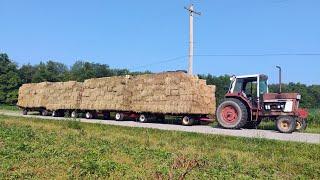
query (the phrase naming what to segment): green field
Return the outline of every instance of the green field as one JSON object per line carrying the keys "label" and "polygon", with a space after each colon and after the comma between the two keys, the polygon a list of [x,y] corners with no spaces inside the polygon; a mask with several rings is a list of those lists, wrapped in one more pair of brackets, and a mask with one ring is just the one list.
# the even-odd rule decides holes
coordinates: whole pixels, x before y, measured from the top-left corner
{"label": "green field", "polygon": [[0,110],[8,110],[13,111],[17,111],[20,109],[16,106],[8,105],[0,104]]}
{"label": "green field", "polygon": [[117,179],[176,179],[185,177],[189,179],[205,179],[222,178],[226,179],[233,178],[237,179],[262,178],[290,179],[294,178],[309,179],[320,179],[320,145],[284,142],[268,140],[239,138],[178,132],[111,126],[107,125],[79,123],[78,121],[56,121],[0,116],[0,179],[13,178],[36,178],[49,179],[82,178],[106,178],[111,177]]}

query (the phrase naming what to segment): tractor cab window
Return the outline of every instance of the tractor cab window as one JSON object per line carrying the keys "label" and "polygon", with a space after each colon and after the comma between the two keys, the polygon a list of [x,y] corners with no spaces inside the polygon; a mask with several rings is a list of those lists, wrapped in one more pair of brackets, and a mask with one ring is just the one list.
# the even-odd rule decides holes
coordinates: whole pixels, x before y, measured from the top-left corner
{"label": "tractor cab window", "polygon": [[249,99],[254,98],[256,97],[257,91],[257,84],[256,79],[239,79],[241,78],[237,79],[234,87],[233,92],[243,93],[242,94],[243,96]]}
{"label": "tractor cab window", "polygon": [[257,82],[255,81],[250,81],[252,82],[247,82],[245,88],[245,92],[246,96],[250,99],[252,98],[256,98],[257,96]]}
{"label": "tractor cab window", "polygon": [[268,87],[267,80],[261,80],[259,83],[259,94],[262,95],[266,93],[268,93]]}
{"label": "tractor cab window", "polygon": [[234,89],[233,91],[236,92],[240,92],[244,89],[243,88],[244,79],[237,79],[235,84]]}

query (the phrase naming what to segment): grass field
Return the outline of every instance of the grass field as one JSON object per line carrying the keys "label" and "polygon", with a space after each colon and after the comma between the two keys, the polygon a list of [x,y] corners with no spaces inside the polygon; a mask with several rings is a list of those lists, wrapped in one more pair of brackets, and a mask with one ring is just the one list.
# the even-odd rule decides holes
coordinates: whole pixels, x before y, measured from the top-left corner
{"label": "grass field", "polygon": [[0,104],[0,110],[8,110],[13,111],[17,111],[20,109],[16,106],[8,105]]}
{"label": "grass field", "polygon": [[233,178],[237,179],[264,178],[290,179],[294,178],[309,179],[320,179],[320,145],[283,142],[268,140],[239,138],[179,132],[164,131],[138,128],[132,128],[95,124],[80,123],[74,120],[66,121],[56,121],[0,116],[0,179],[9,178],[57,178],[61,179],[70,178],[106,178],[111,177],[117,179],[174,179],[183,178],[194,179]]}

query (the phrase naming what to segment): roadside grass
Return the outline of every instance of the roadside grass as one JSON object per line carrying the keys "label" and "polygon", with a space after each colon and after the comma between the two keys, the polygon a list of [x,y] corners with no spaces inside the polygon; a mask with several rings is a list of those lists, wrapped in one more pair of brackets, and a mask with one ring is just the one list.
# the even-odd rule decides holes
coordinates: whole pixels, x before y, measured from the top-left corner
{"label": "roadside grass", "polygon": [[56,121],[28,118],[21,118],[5,116],[0,116],[0,179],[35,179],[57,179],[74,179],[95,179],[99,178],[126,179],[228,179],[247,179],[251,178],[276,179],[320,179],[320,145],[276,141],[270,140],[240,138],[171,131],[165,131],[149,129],[122,127],[98,124],[81,123],[76,120]]}
{"label": "roadside grass", "polygon": [[6,110],[15,111],[19,111],[19,108],[17,106],[11,105],[0,104],[0,110]]}

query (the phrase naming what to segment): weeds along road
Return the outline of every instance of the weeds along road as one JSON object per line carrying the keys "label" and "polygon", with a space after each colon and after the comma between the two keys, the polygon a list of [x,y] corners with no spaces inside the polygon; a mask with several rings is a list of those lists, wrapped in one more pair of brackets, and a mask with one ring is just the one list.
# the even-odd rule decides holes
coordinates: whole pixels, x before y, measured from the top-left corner
{"label": "weeds along road", "polygon": [[[276,131],[266,130],[246,129],[236,130],[232,130],[216,128],[209,126],[196,125],[194,126],[186,126],[170,124],[148,123],[142,123],[131,121],[125,121],[103,120],[90,120],[82,118],[78,121],[88,123],[95,123],[120,126],[133,127],[148,128],[164,130],[175,131],[180,131],[207,134],[222,135],[239,137],[254,138],[268,139],[285,141],[300,142],[318,144],[320,144],[320,134],[303,133],[299,133],[295,132],[291,134],[286,134],[280,133]],[[0,114],[3,115],[21,117],[26,117],[43,119],[56,120],[68,120],[67,118],[55,117],[32,115],[23,116],[20,112],[16,111],[6,111],[0,110]]]}

